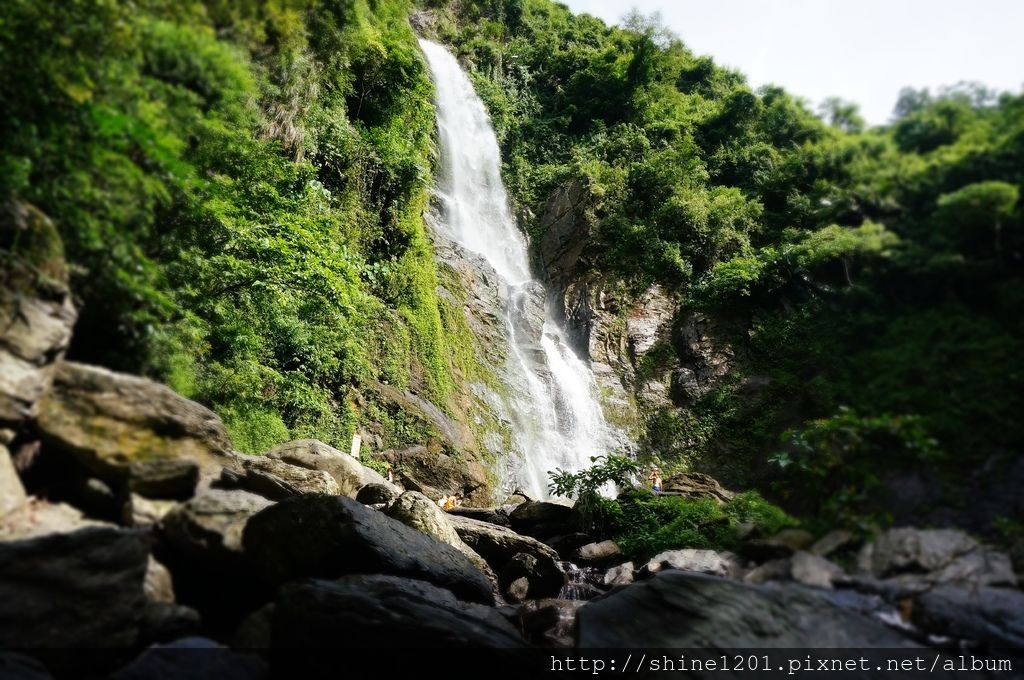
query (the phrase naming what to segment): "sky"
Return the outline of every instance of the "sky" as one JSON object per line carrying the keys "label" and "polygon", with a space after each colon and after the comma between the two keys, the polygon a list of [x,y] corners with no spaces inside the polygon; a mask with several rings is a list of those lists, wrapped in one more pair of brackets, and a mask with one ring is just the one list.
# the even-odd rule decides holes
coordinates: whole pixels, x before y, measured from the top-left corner
{"label": "sky", "polygon": [[906,86],[935,88],[963,81],[978,81],[993,89],[1020,92],[1024,81],[1024,0],[632,0],[560,0],[575,11],[594,15],[616,24],[632,6],[647,15],[659,11],[665,24],[696,54],[712,56],[717,63],[742,71],[754,87],[772,83],[808,100],[813,110],[825,97],[836,96],[858,103],[865,119],[873,125],[888,122],[900,89]]}

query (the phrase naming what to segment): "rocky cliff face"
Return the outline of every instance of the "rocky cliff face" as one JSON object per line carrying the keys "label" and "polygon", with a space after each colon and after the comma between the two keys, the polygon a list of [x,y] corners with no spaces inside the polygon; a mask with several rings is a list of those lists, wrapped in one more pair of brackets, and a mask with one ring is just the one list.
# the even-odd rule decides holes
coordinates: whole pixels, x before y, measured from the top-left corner
{"label": "rocky cliff face", "polygon": [[639,293],[627,290],[620,282],[592,271],[590,259],[595,202],[584,186],[574,182],[554,190],[538,220],[541,235],[536,244],[536,255],[578,353],[588,359],[601,388],[606,417],[630,431],[635,440],[649,445],[648,427],[666,416],[683,417],[701,398],[725,382],[737,362],[739,351],[732,339],[743,333],[742,324],[682,309],[680,300],[657,284]]}

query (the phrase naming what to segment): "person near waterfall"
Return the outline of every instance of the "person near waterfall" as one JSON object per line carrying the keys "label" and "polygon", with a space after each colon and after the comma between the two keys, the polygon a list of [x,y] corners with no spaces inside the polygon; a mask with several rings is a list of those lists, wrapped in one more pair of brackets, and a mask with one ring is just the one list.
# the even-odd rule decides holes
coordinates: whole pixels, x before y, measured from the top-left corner
{"label": "person near waterfall", "polygon": [[652,490],[654,494],[660,494],[662,489],[662,479],[660,471],[657,466],[653,466],[650,474],[648,478],[652,483]]}

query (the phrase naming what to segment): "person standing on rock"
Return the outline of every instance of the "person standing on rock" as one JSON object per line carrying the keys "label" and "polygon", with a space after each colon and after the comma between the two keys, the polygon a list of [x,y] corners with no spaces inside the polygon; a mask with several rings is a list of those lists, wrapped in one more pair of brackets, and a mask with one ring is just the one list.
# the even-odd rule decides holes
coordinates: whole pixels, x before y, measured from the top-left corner
{"label": "person standing on rock", "polygon": [[659,468],[657,466],[653,466],[650,474],[648,478],[652,483],[652,490],[654,494],[660,494],[662,487],[662,479]]}

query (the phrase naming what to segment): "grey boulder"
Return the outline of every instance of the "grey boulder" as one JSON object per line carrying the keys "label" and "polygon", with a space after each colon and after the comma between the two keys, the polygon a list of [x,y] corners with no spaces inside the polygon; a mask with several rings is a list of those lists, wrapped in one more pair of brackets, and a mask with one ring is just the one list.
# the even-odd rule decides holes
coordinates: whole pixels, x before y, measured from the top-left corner
{"label": "grey boulder", "polygon": [[268,585],[277,585],[301,577],[332,578],[350,574],[386,574],[420,579],[448,589],[464,600],[491,604],[495,600],[486,575],[458,550],[346,497],[306,495],[287,499],[260,512],[249,520],[244,530],[243,545],[251,566]]}
{"label": "grey boulder", "polygon": [[665,571],[651,579],[628,586],[580,608],[577,618],[577,644],[584,648],[747,648],[898,647],[915,646],[905,638],[885,626],[858,613],[840,609],[813,592],[796,586],[770,588],[753,586],[693,572]]}
{"label": "grey boulder", "polygon": [[397,645],[427,648],[519,648],[526,646],[515,628],[494,608],[459,600],[450,591],[420,580],[380,575],[350,575],[334,581],[308,579],[286,585],[281,590],[272,612],[272,635],[275,648],[393,648]]}
{"label": "grey boulder", "polygon": [[399,489],[374,470],[364,465],[357,459],[350,455],[314,439],[305,439],[285,443],[266,452],[263,457],[270,460],[276,460],[305,469],[325,472],[333,478],[338,488],[338,494],[355,498],[360,490],[370,484],[379,484],[398,494]]}

